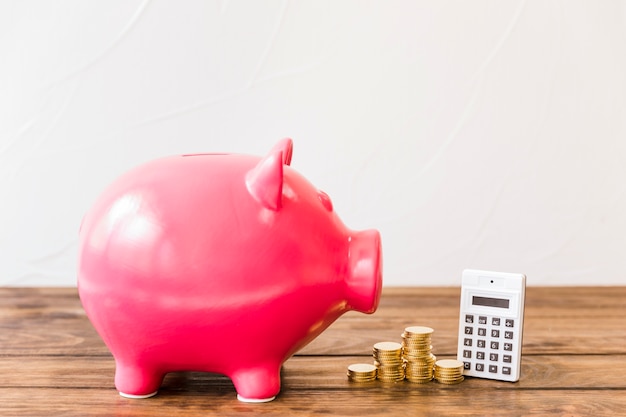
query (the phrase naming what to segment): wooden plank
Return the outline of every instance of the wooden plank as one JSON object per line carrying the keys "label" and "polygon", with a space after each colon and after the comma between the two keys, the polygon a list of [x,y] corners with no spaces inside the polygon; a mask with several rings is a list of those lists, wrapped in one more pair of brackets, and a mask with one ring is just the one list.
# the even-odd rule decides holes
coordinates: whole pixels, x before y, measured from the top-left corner
{"label": "wooden plank", "polygon": [[[626,390],[626,355],[585,355],[579,356],[557,355],[523,357],[520,382],[515,383],[469,378],[463,384],[464,389],[581,389],[617,389]],[[112,357],[44,357],[5,357],[0,360],[0,388],[22,387],[61,388],[76,389],[113,388],[115,364]],[[416,389],[433,390],[442,389],[441,385],[434,383],[422,385],[407,382],[399,384],[351,384],[346,377],[347,366],[353,363],[372,363],[372,357],[348,356],[295,356],[286,362],[282,371],[283,386],[287,389],[352,389],[377,390],[383,388],[402,392]],[[205,392],[209,394],[216,389],[233,388],[228,378],[215,374],[194,372],[168,374],[164,382],[164,387],[177,390]]]}
{"label": "wooden plank", "polygon": [[[576,319],[564,313],[545,320],[530,317],[526,319],[523,346],[524,354],[570,353],[575,354],[626,354],[626,310],[613,316],[608,316],[599,321],[595,319]],[[298,353],[305,355],[340,354],[367,355],[373,344],[383,340],[400,341],[404,327],[417,324],[434,327],[433,344],[436,353],[448,355],[456,352],[458,321],[456,317],[442,317],[430,319],[388,319],[382,314],[367,316],[369,320],[355,321],[345,316],[340,318],[315,340]],[[24,319],[7,321],[0,319],[0,355],[15,355],[19,354],[42,355],[70,354],[75,355],[107,355],[108,351],[85,316],[71,319],[42,317],[34,319]]]}
{"label": "wooden plank", "polygon": [[[597,320],[573,318],[565,313],[548,319],[526,318],[523,343],[523,354],[535,355],[563,353],[578,354],[626,354],[626,310],[615,315],[601,319],[602,326]],[[308,346],[302,350],[299,354],[336,354],[341,352],[355,355],[368,353],[374,343],[385,340],[401,341],[400,335],[406,325],[426,325],[435,329],[433,336],[433,348],[435,352],[444,355],[456,354],[458,318],[442,318],[430,320],[400,321],[384,321],[379,317],[359,326],[345,326],[345,322],[341,318]]]}
{"label": "wooden plank", "polygon": [[[542,316],[549,316],[556,311],[569,311],[574,315],[583,317],[599,315],[604,317],[614,311],[623,311],[626,307],[626,287],[527,287],[526,305],[527,313]],[[83,316],[83,312],[76,288],[0,288],[0,311],[7,312],[9,309],[14,317],[32,317],[55,313],[65,316]],[[437,317],[441,308],[451,309],[458,313],[460,289],[456,287],[436,287],[414,288],[386,287],[383,291],[378,314],[383,314],[387,317],[403,318],[407,310],[416,309],[421,311],[429,317]],[[369,317],[365,315],[357,315],[362,317]]]}
{"label": "wooden plank", "polygon": [[[569,288],[529,288],[527,306],[523,349],[525,354],[569,353],[576,354],[626,354],[626,288],[620,287],[610,289],[591,287],[582,291]],[[344,315],[309,345],[298,353],[305,355],[367,354],[373,344],[382,340],[398,340],[405,326],[419,324],[435,328],[433,338],[435,352],[449,356],[456,351],[458,320],[458,288],[393,289],[385,289],[379,310],[372,315],[350,312]],[[108,351],[87,319],[74,288],[34,289],[5,289],[0,290],[0,355],[32,354],[37,355],[46,354],[107,355]]]}
{"label": "wooden plank", "polygon": [[[626,306],[626,286],[622,287],[527,287],[526,306],[540,315],[549,313],[554,310],[574,310],[578,315],[585,316],[596,314],[604,315],[611,310],[623,311]],[[17,314],[24,313],[38,315],[47,311],[72,310],[80,314],[81,307],[76,287],[50,288],[27,288],[5,287],[0,289],[0,311],[9,308]],[[441,307],[458,309],[460,287],[384,287],[380,307],[389,316],[402,311],[407,308],[416,308],[436,313]]]}
{"label": "wooden plank", "polygon": [[384,389],[372,390],[285,390],[272,402],[261,404],[247,404],[237,401],[231,391],[227,390],[210,394],[193,392],[186,393],[163,391],[155,397],[143,400],[124,399],[111,390],[89,389],[72,391],[68,390],[29,388],[0,389],[0,415],[13,416],[34,416],[57,415],[82,417],[87,416],[143,416],[260,415],[311,416],[316,415],[339,416],[375,416],[412,415],[437,416],[545,416],[549,415],[570,416],[621,416],[626,406],[626,396],[621,392],[601,390],[468,390],[461,386],[448,386],[434,392],[417,388],[401,393]]}

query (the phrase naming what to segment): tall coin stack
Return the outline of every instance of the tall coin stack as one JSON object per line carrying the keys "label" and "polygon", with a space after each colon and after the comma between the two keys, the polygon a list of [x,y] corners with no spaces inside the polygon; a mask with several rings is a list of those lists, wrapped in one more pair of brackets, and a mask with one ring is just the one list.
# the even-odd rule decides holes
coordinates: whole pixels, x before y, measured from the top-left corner
{"label": "tall coin stack", "polygon": [[407,380],[418,383],[425,383],[433,380],[433,368],[436,358],[432,353],[431,336],[433,332],[432,328],[421,326],[412,326],[406,328],[402,335],[403,357],[405,364],[405,375]]}
{"label": "tall coin stack", "polygon": [[437,360],[434,369],[434,376],[437,381],[444,384],[456,384],[462,382],[464,379],[463,372],[464,364],[457,360],[453,359]]}
{"label": "tall coin stack", "polygon": [[404,371],[402,355],[402,346],[400,343],[392,342],[379,342],[374,345],[373,350],[373,355],[376,367],[377,367],[377,378],[382,381],[387,382],[395,382],[404,380]]}

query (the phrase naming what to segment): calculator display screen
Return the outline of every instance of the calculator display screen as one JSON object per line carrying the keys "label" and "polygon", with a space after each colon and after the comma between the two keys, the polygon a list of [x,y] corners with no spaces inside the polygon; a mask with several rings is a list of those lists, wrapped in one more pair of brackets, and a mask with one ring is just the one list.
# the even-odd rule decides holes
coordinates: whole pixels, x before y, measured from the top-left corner
{"label": "calculator display screen", "polygon": [[504,308],[509,309],[509,299],[504,299],[487,297],[477,296],[472,296],[472,304],[475,305],[486,306],[491,307]]}

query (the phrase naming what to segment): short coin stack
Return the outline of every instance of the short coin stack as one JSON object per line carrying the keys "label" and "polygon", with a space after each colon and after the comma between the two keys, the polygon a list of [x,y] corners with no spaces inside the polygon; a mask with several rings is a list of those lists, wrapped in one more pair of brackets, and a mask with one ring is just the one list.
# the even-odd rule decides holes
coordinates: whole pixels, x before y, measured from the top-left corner
{"label": "short coin stack", "polygon": [[402,355],[402,346],[400,343],[392,342],[379,342],[374,345],[373,350],[373,355],[376,367],[377,367],[377,378],[382,381],[387,382],[394,382],[401,381],[405,378]]}
{"label": "short coin stack", "polygon": [[461,382],[464,380],[463,371],[463,363],[457,360],[451,359],[437,360],[434,367],[434,376],[437,381],[444,384],[456,384]]}
{"label": "short coin stack", "polygon": [[377,369],[375,365],[369,364],[353,364],[348,367],[347,377],[350,381],[357,382],[368,382],[375,381],[377,376]]}
{"label": "short coin stack", "polygon": [[407,380],[418,383],[425,383],[433,380],[433,368],[436,358],[431,352],[432,348],[431,342],[432,328],[421,326],[412,326],[406,328],[402,335],[403,357],[405,364],[405,375]]}

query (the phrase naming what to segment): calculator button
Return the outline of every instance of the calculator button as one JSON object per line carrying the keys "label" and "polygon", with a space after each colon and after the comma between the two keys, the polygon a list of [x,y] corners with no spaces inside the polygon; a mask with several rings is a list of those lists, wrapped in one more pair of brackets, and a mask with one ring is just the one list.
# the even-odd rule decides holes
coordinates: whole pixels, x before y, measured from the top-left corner
{"label": "calculator button", "polygon": [[466,315],[465,318],[465,323],[469,323],[470,324],[474,322],[474,316],[472,315]]}
{"label": "calculator button", "polygon": [[503,355],[503,362],[508,363],[512,363],[512,356],[510,355]]}
{"label": "calculator button", "polygon": [[467,346],[471,347],[472,345],[472,339],[468,338],[465,338],[464,341],[464,346]]}
{"label": "calculator button", "polygon": [[479,328],[478,331],[478,335],[481,336],[486,336],[486,329],[484,328]]}
{"label": "calculator button", "polygon": [[480,351],[476,353],[476,358],[480,360],[484,360],[485,356],[485,353]]}
{"label": "calculator button", "polygon": [[487,317],[485,316],[479,316],[479,324],[487,324]]}
{"label": "calculator button", "polygon": [[498,371],[498,369],[496,365],[489,365],[489,372],[492,373],[497,373]]}
{"label": "calculator button", "polygon": [[498,348],[499,350],[499,342],[492,341],[490,344],[491,349],[497,350]]}
{"label": "calculator button", "polygon": [[485,348],[486,346],[486,341],[484,340],[477,340],[477,347],[480,348]]}
{"label": "calculator button", "polygon": [[508,327],[514,327],[514,319],[506,319],[505,322],[505,326]]}
{"label": "calculator button", "polygon": [[513,349],[513,347],[512,343],[504,343],[504,350],[507,351],[512,351]]}
{"label": "calculator button", "polygon": [[491,353],[490,356],[490,361],[495,362],[499,361],[498,360],[498,354],[494,353]]}
{"label": "calculator button", "polygon": [[473,333],[473,327],[471,327],[467,326],[466,328],[465,326],[465,334],[468,335],[472,335]]}
{"label": "calculator button", "polygon": [[491,337],[496,338],[498,338],[500,335],[500,331],[498,330],[492,329],[491,332]]}
{"label": "calculator button", "polygon": [[471,362],[463,362],[464,366],[465,371],[466,370],[470,370],[471,368]]}
{"label": "calculator button", "polygon": [[511,373],[511,368],[509,367],[503,367],[502,369],[502,373],[505,375],[510,375]]}
{"label": "calculator button", "polygon": [[469,350],[464,350],[463,353],[463,357],[466,358],[470,358],[472,357],[471,353],[473,353]]}
{"label": "calculator button", "polygon": [[513,332],[511,331],[505,331],[504,335],[505,339],[513,339]]}
{"label": "calculator button", "polygon": [[492,317],[492,325],[496,326],[500,326],[500,318],[498,318],[494,317],[493,319]]}
{"label": "calculator button", "polygon": [[484,371],[484,364],[480,363],[477,363],[475,369],[477,370],[475,371],[480,371],[480,372]]}

